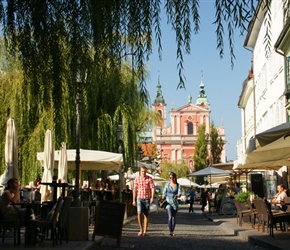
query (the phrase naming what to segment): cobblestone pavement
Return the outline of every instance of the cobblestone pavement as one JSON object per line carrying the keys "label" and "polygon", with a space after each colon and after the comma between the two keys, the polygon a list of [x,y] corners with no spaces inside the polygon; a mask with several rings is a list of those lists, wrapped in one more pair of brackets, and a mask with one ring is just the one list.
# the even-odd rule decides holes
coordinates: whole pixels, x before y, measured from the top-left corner
{"label": "cobblestone pavement", "polygon": [[200,211],[200,206],[195,206],[195,213],[188,213],[188,205],[181,205],[177,215],[177,224],[175,230],[175,237],[170,237],[167,225],[167,218],[166,211],[162,210],[157,213],[153,212],[150,214],[148,232],[149,236],[138,237],[137,234],[139,230],[137,219],[135,219],[125,225],[122,232],[121,246],[117,248],[117,240],[115,239],[105,238],[97,242],[91,249],[126,249],[190,249],[200,249],[204,250],[211,249],[233,249],[237,250],[258,249],[266,249],[259,247],[250,245],[246,240],[225,229],[220,223],[208,220]]}

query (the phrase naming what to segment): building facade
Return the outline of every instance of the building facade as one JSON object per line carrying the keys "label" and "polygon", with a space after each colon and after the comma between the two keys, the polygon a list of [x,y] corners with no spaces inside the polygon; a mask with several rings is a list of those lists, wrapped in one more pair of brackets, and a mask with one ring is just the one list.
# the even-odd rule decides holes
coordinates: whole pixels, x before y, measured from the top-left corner
{"label": "building facade", "polygon": [[[252,64],[250,73],[244,82],[238,105],[241,109],[242,119],[242,137],[238,143],[238,161],[236,165],[242,163],[248,148],[250,139],[257,134],[281,124],[289,121],[289,96],[285,83],[288,76],[289,66],[285,65],[289,57],[289,36],[288,32],[289,28],[288,16],[289,10],[289,1],[271,1],[269,9],[264,7],[264,1],[259,1],[256,10],[256,14],[250,24],[246,38],[244,43],[244,47],[252,52]],[[281,182],[287,172],[287,167],[282,167],[278,172],[281,178],[279,182]]]}
{"label": "building facade", "polygon": [[[210,104],[205,93],[205,86],[202,78],[199,87],[199,94],[196,100],[195,104],[193,104],[191,94],[188,98],[188,102],[184,105],[178,108],[172,108],[169,112],[170,123],[166,126],[166,121],[167,105],[163,97],[161,88],[160,79],[158,80],[156,97],[152,106],[152,110],[158,111],[162,118],[162,122],[161,126],[154,125],[152,131],[152,140],[156,145],[159,156],[162,161],[167,161],[177,163],[184,161],[190,172],[194,172],[195,169],[193,157],[195,152],[195,144],[198,138],[198,127],[204,123],[206,133],[210,134],[210,122],[211,124],[210,115]],[[216,127],[221,138],[225,141],[225,132],[223,126],[219,127]],[[225,148],[221,156],[221,161],[225,163]],[[208,142],[208,150],[210,150],[210,142]]]}

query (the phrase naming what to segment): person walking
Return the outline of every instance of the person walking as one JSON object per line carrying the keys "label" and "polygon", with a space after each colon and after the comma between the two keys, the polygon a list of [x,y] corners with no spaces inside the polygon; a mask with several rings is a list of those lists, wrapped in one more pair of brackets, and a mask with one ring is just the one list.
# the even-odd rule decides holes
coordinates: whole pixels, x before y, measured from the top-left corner
{"label": "person walking", "polygon": [[[141,166],[140,171],[140,176],[136,177],[135,181],[134,179],[133,200],[132,205],[137,207],[137,213],[138,223],[140,230],[138,234],[138,236],[148,236],[147,232],[148,226],[149,208],[150,204],[152,204],[154,200],[154,194],[155,188],[154,183],[152,178],[146,175],[147,173],[147,169],[145,166]],[[142,213],[143,215],[143,221],[142,218]]]}
{"label": "person walking", "polygon": [[167,204],[168,203],[165,207],[168,217],[168,225],[170,232],[170,236],[174,236],[174,231],[176,223],[176,216],[178,209],[178,202],[177,197],[178,199],[181,195],[181,190],[180,186],[177,182],[177,178],[175,173],[171,172],[169,175],[170,180],[165,186],[164,191],[163,189],[162,199],[163,201],[166,197]]}
{"label": "person walking", "polygon": [[201,209],[203,213],[204,211],[204,210],[207,204],[208,198],[208,193],[207,189],[204,189],[202,193],[201,194],[201,202],[202,206]]}
{"label": "person walking", "polygon": [[195,191],[193,186],[191,186],[191,188],[188,193],[189,199],[190,199],[189,202],[190,206],[189,207],[189,212],[195,213],[194,212],[193,207],[195,195]]}

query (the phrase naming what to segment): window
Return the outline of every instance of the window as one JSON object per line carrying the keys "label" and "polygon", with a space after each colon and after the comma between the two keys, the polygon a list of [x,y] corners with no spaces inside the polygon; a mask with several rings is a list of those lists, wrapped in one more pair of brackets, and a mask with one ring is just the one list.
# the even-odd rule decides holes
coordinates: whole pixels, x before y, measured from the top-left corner
{"label": "window", "polygon": [[193,134],[193,126],[192,122],[189,122],[188,125],[188,134]]}
{"label": "window", "polygon": [[289,92],[290,88],[290,57],[287,57],[286,60],[286,84],[287,92]]}

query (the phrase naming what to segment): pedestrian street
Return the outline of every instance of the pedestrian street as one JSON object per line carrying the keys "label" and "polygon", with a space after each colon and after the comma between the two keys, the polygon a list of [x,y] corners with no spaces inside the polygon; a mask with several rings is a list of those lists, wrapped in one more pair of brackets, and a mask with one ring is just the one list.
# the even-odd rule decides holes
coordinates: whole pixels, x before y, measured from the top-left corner
{"label": "pedestrian street", "polygon": [[154,212],[150,212],[148,231],[149,236],[144,236],[138,237],[137,235],[139,231],[137,219],[135,219],[126,224],[123,229],[120,248],[117,248],[116,239],[106,238],[97,242],[91,249],[155,249],[200,249],[204,250],[211,249],[236,250],[259,249],[264,249],[260,247],[258,248],[249,244],[246,240],[239,236],[235,236],[231,231],[226,229],[221,223],[216,223],[209,220],[202,214],[200,205],[194,205],[194,213],[188,213],[189,205],[187,204],[185,205],[181,205],[176,218],[175,236],[173,237],[169,235],[169,231],[167,225],[167,215],[165,210],[159,209],[158,213]]}

